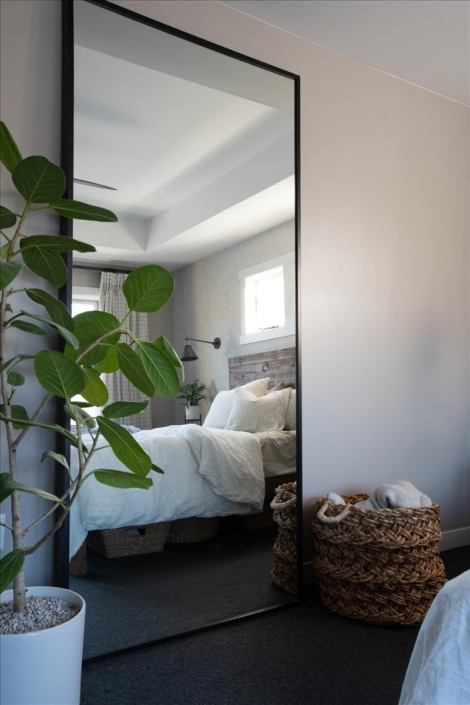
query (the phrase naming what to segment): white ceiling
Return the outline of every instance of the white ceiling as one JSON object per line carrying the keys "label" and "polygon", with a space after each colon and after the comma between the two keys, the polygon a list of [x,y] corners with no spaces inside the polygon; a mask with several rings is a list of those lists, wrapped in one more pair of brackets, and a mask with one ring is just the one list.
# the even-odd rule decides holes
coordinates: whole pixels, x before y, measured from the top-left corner
{"label": "white ceiling", "polygon": [[76,5],[75,47],[74,178],[112,187],[117,190],[99,189],[76,183],[73,197],[113,210],[120,220],[115,224],[75,223],[74,236],[96,246],[97,254],[77,256],[77,260],[91,259],[129,266],[153,261],[174,270],[294,218],[295,210],[294,164],[294,81],[223,56],[83,2]]}
{"label": "white ceiling", "polygon": [[283,29],[303,38],[421,87],[466,105],[470,105],[470,4],[468,0],[218,0],[223,4]]}

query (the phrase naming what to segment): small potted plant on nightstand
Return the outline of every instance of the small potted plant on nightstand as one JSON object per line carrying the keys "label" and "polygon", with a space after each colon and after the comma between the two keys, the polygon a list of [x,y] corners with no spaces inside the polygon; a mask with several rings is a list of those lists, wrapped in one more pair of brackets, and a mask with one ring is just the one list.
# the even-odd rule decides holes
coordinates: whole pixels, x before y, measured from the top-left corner
{"label": "small potted plant on nightstand", "polygon": [[184,399],[185,415],[187,421],[196,421],[200,419],[201,415],[201,408],[199,402],[202,400],[207,401],[206,395],[202,392],[206,389],[205,384],[201,384],[199,380],[196,380],[190,384],[182,385],[180,388],[180,395],[177,399]]}

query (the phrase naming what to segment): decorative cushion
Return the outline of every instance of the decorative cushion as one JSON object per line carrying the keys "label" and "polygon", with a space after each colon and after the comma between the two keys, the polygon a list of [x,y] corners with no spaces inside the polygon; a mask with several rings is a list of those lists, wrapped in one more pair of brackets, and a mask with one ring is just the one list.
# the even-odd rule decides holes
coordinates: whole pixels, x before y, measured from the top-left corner
{"label": "decorative cushion", "polygon": [[289,401],[286,414],[285,425],[285,430],[291,431],[296,430],[296,390],[292,388],[292,392]]}
{"label": "decorative cushion", "polygon": [[[210,428],[225,428],[230,414],[235,397],[235,393],[238,388],[232,390],[219,392],[216,396],[211,406],[208,414],[204,421],[203,426]],[[261,397],[266,394],[270,378],[269,377],[260,380],[256,380],[245,385],[239,388],[252,393],[256,398]]]}
{"label": "decorative cushion", "polygon": [[243,389],[239,388],[235,390],[235,399],[226,426],[226,430],[251,432],[256,433],[267,431],[278,431],[284,429],[287,408],[292,390],[288,388],[280,391],[271,393],[259,398]]}

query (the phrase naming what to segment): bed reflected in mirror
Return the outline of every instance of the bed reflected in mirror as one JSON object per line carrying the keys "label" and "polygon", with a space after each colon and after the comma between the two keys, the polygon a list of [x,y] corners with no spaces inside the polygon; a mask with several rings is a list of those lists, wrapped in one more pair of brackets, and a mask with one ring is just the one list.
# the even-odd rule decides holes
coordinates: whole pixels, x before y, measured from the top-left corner
{"label": "bed reflected in mirror", "polygon": [[[135,387],[135,375],[116,370],[111,354],[91,364],[106,386],[107,399],[84,409],[93,418],[115,401],[132,402],[131,414],[114,418],[150,456],[154,467],[150,489],[119,489],[101,484],[93,477],[86,482],[70,513],[70,587],[86,599],[87,611],[84,657],[89,658],[297,601],[296,481],[298,477],[296,279],[295,80],[215,51],[85,0],[74,0],[74,141],[74,198],[109,209],[118,216],[118,223],[74,222],[73,237],[95,246],[95,253],[75,253],[72,277],[72,313],[77,322],[88,324],[94,311],[104,312],[125,321],[130,334],[120,340],[132,349],[136,341],[159,341],[171,356],[166,340],[183,359],[176,397],[162,370],[157,388]],[[129,312],[125,282],[139,266],[157,265],[172,273],[174,294],[157,313]],[[102,468],[125,469],[102,436],[86,472]],[[97,429],[83,429],[93,444]],[[77,469],[77,457],[71,448],[71,470]]]}

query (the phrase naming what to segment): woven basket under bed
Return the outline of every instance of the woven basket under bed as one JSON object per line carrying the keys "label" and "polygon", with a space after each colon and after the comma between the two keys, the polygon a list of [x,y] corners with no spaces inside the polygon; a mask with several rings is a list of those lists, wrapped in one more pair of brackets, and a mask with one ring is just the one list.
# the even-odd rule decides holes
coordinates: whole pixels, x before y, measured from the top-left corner
{"label": "woven basket under bed", "polygon": [[203,518],[198,518],[194,518],[182,519],[171,522],[166,542],[172,544],[195,542],[208,540],[217,535],[219,528],[219,520],[217,517]]}
{"label": "woven basket under bed", "polygon": [[314,536],[314,557],[313,562],[315,579],[323,604],[338,614],[374,624],[419,624],[424,618],[436,594],[446,582],[445,568],[439,554],[438,542],[441,538],[439,505],[434,504],[429,508],[364,510],[354,507],[354,503],[366,499],[368,494],[343,496],[347,505],[334,505],[323,496],[316,505],[315,519],[312,525]]}
{"label": "woven basket under bed", "polygon": [[127,527],[115,529],[90,531],[87,538],[87,545],[107,558],[116,558],[162,551],[165,544],[170,527],[170,522],[162,522],[145,526]]}
{"label": "woven basket under bed", "polygon": [[287,483],[277,488],[277,493],[270,506],[274,511],[274,520],[278,525],[278,531],[273,548],[274,554],[274,566],[271,572],[271,578],[276,586],[289,593],[297,593],[297,524],[296,493],[294,483]]}

